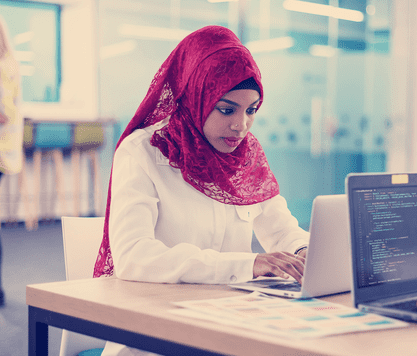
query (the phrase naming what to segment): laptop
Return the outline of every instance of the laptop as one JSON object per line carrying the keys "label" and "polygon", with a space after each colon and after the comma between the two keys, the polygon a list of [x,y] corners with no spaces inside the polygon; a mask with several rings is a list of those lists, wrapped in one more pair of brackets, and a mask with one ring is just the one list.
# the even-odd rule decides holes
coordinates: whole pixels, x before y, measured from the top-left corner
{"label": "laptop", "polygon": [[346,178],[346,192],[348,196],[351,236],[353,282],[352,289],[354,305],[359,311],[376,313],[405,320],[417,320],[417,174],[374,174],[349,174]]}
{"label": "laptop", "polygon": [[263,277],[242,283],[231,284],[230,287],[252,291],[259,291],[267,294],[291,298],[304,299],[350,291],[351,285],[351,275],[349,237],[348,203],[346,195],[320,195],[313,200],[310,228],[310,239],[307,253],[302,286],[294,279],[287,280],[275,277]]}

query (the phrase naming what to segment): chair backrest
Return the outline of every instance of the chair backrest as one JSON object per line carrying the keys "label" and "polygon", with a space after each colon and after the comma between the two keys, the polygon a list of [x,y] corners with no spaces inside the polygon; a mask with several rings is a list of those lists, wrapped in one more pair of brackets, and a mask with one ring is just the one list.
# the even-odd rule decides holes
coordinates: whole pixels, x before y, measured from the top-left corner
{"label": "chair backrest", "polygon": [[62,217],[62,225],[64,249],[66,276],[66,280],[71,280],[88,278],[92,278],[94,266],[102,239],[103,235],[104,217]]}
{"label": "chair backrest", "polygon": [[[104,217],[61,217],[62,224],[66,277],[67,280],[92,278],[94,266],[102,239],[104,223]],[[63,330],[61,342],[60,356],[74,356],[87,349],[101,348],[105,346],[105,341],[87,336]]]}

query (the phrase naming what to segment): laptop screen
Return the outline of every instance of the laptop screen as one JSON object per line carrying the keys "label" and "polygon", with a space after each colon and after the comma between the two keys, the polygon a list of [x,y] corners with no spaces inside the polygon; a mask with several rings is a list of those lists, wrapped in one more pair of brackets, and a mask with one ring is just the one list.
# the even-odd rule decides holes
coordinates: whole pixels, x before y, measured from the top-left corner
{"label": "laptop screen", "polygon": [[417,186],[403,186],[397,187],[354,189],[351,196],[353,205],[355,232],[356,280],[358,288],[370,287],[385,284],[415,279],[417,275]]}

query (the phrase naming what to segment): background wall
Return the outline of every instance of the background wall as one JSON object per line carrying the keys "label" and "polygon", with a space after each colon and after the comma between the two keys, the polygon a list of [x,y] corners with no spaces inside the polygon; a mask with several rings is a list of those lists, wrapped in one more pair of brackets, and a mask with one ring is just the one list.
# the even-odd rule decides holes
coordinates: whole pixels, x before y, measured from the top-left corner
{"label": "background wall", "polygon": [[[304,226],[308,226],[312,201],[317,194],[344,193],[344,178],[348,172],[375,171],[385,171],[387,162],[387,136],[391,126],[389,118],[390,74],[391,56],[388,45],[391,28],[388,21],[377,21],[370,32],[373,37],[377,30],[385,34],[378,42],[378,46],[366,47],[366,38],[369,34],[366,23],[354,24],[342,20],[339,25],[338,41],[341,48],[333,58],[310,55],[311,44],[327,44],[330,40],[328,19],[324,17],[292,13],[283,9],[283,1],[254,0],[238,3],[210,3],[206,1],[159,1],[153,2],[124,0],[116,2],[108,0],[98,2],[99,40],[101,51],[99,78],[100,103],[99,107],[103,116],[118,116],[124,128],[145,94],[154,74],[178,41],[146,38],[145,29],[127,32],[122,30],[128,26],[149,26],[192,31],[211,23],[235,29],[237,34],[245,33],[243,39],[248,46],[262,39],[290,36],[296,40],[290,48],[271,51],[252,52],[262,72],[265,94],[265,101],[257,116],[252,132],[258,137],[266,152],[270,164],[280,184],[282,194],[287,198],[290,208]],[[344,6],[366,12],[366,1],[344,1]],[[324,113],[314,122],[313,102],[320,102]],[[379,13],[380,18],[386,18],[387,2],[380,2],[377,7],[385,11]],[[329,96],[334,107],[333,114],[328,111]],[[238,27],[239,14],[243,9],[245,13]],[[104,54],[113,47],[113,55]]]}
{"label": "background wall", "polygon": [[[365,16],[361,23],[284,10],[285,0],[241,0],[237,2],[210,3],[206,0],[63,0],[58,2],[61,6],[61,30],[62,82],[59,101],[44,103],[26,102],[23,107],[24,115],[36,119],[69,120],[90,120],[115,118],[120,124],[106,132],[107,144],[101,152],[102,194],[106,196],[114,144],[146,93],[154,74],[176,44],[188,33],[206,25],[215,24],[231,28],[251,50],[262,72],[266,98],[253,127],[253,132],[263,145],[272,169],[280,184],[282,194],[287,198],[290,207],[303,226],[308,226],[312,201],[317,194],[344,193],[344,177],[350,172],[395,170],[400,171],[414,170],[415,133],[413,97],[415,77],[415,46],[413,41],[412,20],[417,11],[413,1],[365,0],[309,0],[314,3],[338,6],[359,11]],[[290,37],[291,45],[273,50],[255,51],[253,45],[260,41]],[[325,50],[320,54],[314,53],[313,49]],[[88,207],[88,198],[85,194],[84,206]],[[71,190],[67,194],[70,205]],[[66,169],[71,170],[67,159]],[[85,177],[84,188],[89,184]]]}

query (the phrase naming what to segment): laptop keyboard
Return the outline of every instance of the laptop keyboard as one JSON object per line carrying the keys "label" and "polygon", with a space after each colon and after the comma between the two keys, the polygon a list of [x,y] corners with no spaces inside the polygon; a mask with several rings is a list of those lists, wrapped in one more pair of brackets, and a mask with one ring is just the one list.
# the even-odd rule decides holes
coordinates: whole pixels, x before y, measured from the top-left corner
{"label": "laptop keyboard", "polygon": [[280,283],[268,286],[270,287],[268,288],[276,289],[292,291],[299,291],[301,290],[301,286],[300,283],[296,282],[292,282],[294,283]]}
{"label": "laptop keyboard", "polygon": [[415,300],[411,300],[409,301],[393,304],[387,305],[386,307],[397,309],[412,311],[417,311],[417,301]]}

